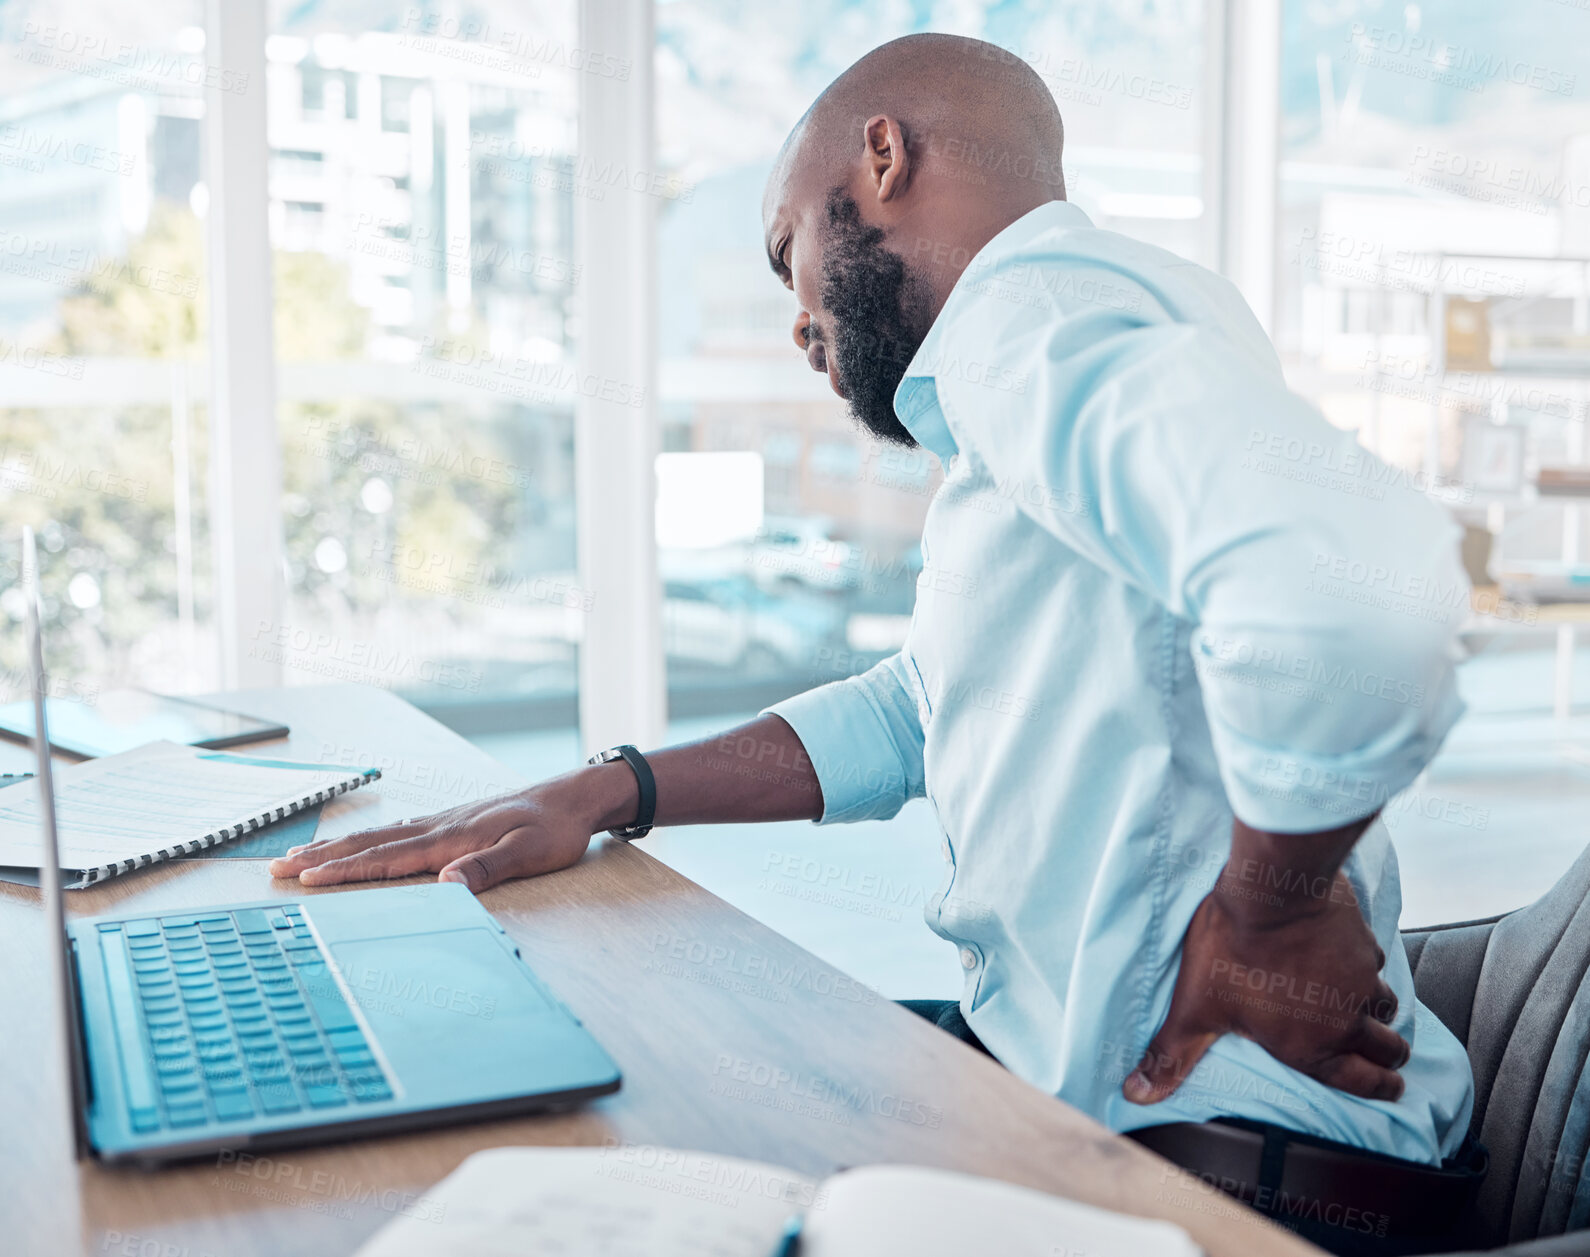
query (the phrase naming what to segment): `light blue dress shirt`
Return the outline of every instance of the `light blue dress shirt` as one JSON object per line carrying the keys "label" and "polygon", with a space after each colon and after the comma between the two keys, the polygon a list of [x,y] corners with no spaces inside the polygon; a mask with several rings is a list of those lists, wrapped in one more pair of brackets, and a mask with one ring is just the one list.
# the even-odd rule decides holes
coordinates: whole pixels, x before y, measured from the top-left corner
{"label": "light blue dress shirt", "polygon": [[[1458,716],[1454,630],[1468,604],[1454,522],[1401,473],[1373,457],[1287,388],[1274,349],[1232,284],[1165,251],[1095,227],[1078,207],[1058,201],[1032,211],[991,240],[962,275],[895,394],[897,416],[946,471],[926,517],[916,607],[903,649],[868,671],[770,707],[794,728],[817,769],[827,823],[891,817],[911,798],[927,795],[943,832],[944,878],[924,913],[930,928],[956,945],[965,976],[961,1006],[971,1028],[1010,1070],[1118,1130],[1235,1114],[1427,1163],[1454,1153],[1468,1127],[1473,1087],[1465,1050],[1417,1000],[1399,931],[1400,891],[1396,857],[1381,821],[1366,830],[1344,868],[1387,959],[1385,976],[1401,1003],[1394,1027],[1413,1046],[1399,1102],[1365,1101],[1313,1082],[1236,1035],[1219,1039],[1176,1094],[1151,1108],[1128,1104],[1119,1088],[1167,1013],[1186,926],[1228,859],[1233,813],[1257,828],[1295,834],[1336,827],[1375,811],[1416,779]],[[1280,1000],[1305,1020],[1331,1016],[1328,994],[1275,990],[1266,974],[1229,974],[1231,997]],[[1240,884],[1256,895],[1275,893],[1258,870]]]}

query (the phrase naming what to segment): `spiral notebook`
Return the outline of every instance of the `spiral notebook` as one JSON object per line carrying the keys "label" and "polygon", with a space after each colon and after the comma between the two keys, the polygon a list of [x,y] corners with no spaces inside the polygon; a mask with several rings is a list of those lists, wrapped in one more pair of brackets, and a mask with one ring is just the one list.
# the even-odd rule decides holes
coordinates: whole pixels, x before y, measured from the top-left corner
{"label": "spiral notebook", "polygon": [[[76,890],[132,870],[225,843],[380,778],[380,770],[298,763],[230,754],[164,741],[57,770],[55,788],[63,884]],[[37,870],[42,854],[40,803],[37,790],[20,784],[0,792],[0,866]]]}

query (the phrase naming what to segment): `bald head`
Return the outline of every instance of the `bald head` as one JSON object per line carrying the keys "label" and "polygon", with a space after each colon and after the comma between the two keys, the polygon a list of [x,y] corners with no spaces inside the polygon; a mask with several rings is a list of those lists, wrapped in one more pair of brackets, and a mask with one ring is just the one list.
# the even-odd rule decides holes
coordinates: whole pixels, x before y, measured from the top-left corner
{"label": "bald head", "polygon": [[765,240],[774,272],[795,291],[800,306],[793,334],[814,369],[825,372],[863,427],[886,440],[912,443],[891,410],[894,389],[964,268],[986,243],[1010,224],[1045,202],[1064,199],[1061,117],[1038,73],[1018,57],[982,40],[926,33],[894,40],[865,55],[830,85],[797,123],[775,162],[763,201]]}
{"label": "bald head", "polygon": [[[865,123],[877,114],[897,119],[908,145],[919,150],[924,164],[944,164],[946,176],[978,189],[986,198],[1010,197],[1024,204],[1065,197],[1062,172],[1063,124],[1057,105],[1037,72],[1019,57],[991,43],[959,36],[926,33],[898,38],[866,54],[829,85],[798,122],[781,149],[769,189],[783,176],[806,166],[819,174],[836,174],[861,155]],[[1034,196],[1032,184],[1044,191]]]}

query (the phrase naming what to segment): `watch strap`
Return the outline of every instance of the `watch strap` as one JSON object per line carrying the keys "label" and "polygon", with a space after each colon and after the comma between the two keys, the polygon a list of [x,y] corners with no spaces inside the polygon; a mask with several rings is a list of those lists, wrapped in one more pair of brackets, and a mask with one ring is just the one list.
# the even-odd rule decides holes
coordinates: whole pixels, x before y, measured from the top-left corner
{"label": "watch strap", "polygon": [[613,828],[608,831],[612,836],[627,841],[644,837],[652,830],[656,807],[656,792],[655,777],[644,755],[633,745],[625,744],[600,752],[589,759],[589,764],[611,763],[622,759],[632,770],[637,780],[639,799],[635,820],[631,825]]}

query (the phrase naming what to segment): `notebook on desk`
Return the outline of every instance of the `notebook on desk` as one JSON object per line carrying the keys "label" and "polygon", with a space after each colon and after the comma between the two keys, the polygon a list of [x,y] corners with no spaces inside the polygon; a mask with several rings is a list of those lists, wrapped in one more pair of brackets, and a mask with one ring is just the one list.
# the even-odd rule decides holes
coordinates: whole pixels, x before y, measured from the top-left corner
{"label": "notebook on desk", "polygon": [[[326,800],[379,778],[380,770],[296,763],[210,751],[171,742],[156,742],[60,770],[56,782],[61,866],[66,887],[82,888],[134,869],[211,848],[322,805]],[[39,794],[21,784],[0,791],[0,867],[36,871],[41,858]]]}
{"label": "notebook on desk", "polygon": [[[603,1148],[501,1148],[475,1154],[435,1187],[408,1198],[402,1214],[358,1251],[357,1257],[544,1257],[576,1253],[596,1257],[763,1257],[794,1250],[802,1257],[956,1257],[972,1253],[998,1253],[1005,1257],[1053,1257],[1057,1254],[1086,1254],[1090,1257],[1200,1257],[1201,1250],[1182,1229],[1170,1223],[1126,1216],[1005,1183],[939,1169],[894,1165],[860,1167],[817,1181],[776,1166],[708,1154],[622,1144]],[[787,1230],[799,1231],[795,1249],[782,1246]]]}

